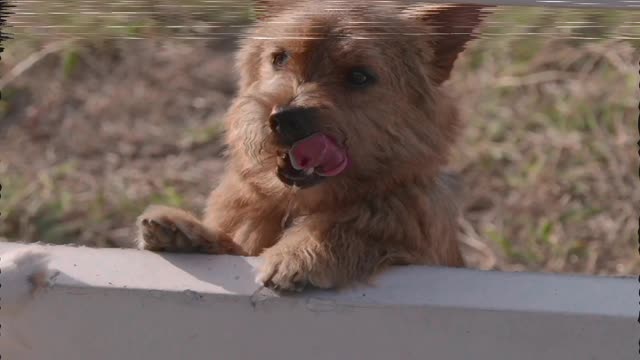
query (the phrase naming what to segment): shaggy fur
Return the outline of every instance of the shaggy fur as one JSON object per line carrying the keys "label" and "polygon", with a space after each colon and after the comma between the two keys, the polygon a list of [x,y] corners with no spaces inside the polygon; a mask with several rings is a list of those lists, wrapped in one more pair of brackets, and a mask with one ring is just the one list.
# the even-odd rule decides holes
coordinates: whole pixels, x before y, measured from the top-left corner
{"label": "shaggy fur", "polygon": [[[460,267],[465,265],[456,240],[457,209],[442,169],[459,130],[460,122],[453,102],[439,87],[448,78],[456,58],[472,37],[471,33],[481,20],[484,7],[472,5],[438,5],[409,8],[372,2],[349,4],[347,9],[331,10],[315,1],[297,2],[287,6],[281,2],[265,1],[266,12],[242,43],[236,61],[241,76],[238,95],[226,116],[227,135],[230,157],[227,170],[220,184],[211,194],[202,220],[182,210],[157,206],[150,207],[138,218],[139,248],[157,251],[188,252],[261,256],[265,258],[258,280],[274,289],[295,290],[310,285],[322,288],[338,287],[366,279],[385,267],[395,264],[425,264]],[[276,174],[288,146],[268,122],[272,114],[284,106],[318,110],[313,130],[330,136],[347,151],[351,163],[348,169],[337,176],[323,178],[313,185],[300,187],[287,185]],[[345,81],[354,69],[365,69],[372,79],[366,86],[353,86]]]}

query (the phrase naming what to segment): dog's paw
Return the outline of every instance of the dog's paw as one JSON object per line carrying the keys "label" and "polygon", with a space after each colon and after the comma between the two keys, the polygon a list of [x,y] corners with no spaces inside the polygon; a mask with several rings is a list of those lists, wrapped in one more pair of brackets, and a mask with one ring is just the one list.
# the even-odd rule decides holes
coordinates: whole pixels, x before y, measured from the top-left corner
{"label": "dog's paw", "polygon": [[257,281],[266,287],[274,290],[285,291],[301,291],[308,286],[313,286],[319,288],[331,288],[335,286],[335,282],[330,275],[332,271],[324,271],[325,267],[311,263],[311,259],[300,255],[304,253],[303,251],[297,252],[287,252],[271,251],[267,250],[262,256],[264,262],[257,277]]}
{"label": "dog's paw", "polygon": [[295,291],[301,291],[309,283],[306,274],[306,270],[300,260],[292,256],[287,257],[280,253],[279,255],[264,256],[264,263],[258,276],[258,282],[269,288],[274,290]]}
{"label": "dog's paw", "polygon": [[163,206],[151,206],[140,215],[137,220],[138,234],[137,241],[139,249],[154,251],[183,252],[192,252],[197,251],[203,247],[207,241],[205,231],[199,221],[192,215],[182,210]]}

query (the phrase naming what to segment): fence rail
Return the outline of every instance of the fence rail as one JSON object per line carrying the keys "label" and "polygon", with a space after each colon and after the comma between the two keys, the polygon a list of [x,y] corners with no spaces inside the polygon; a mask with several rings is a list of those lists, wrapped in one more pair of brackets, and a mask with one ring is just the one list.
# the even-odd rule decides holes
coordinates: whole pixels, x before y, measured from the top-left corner
{"label": "fence rail", "polygon": [[[340,291],[310,291],[294,296],[280,296],[260,288],[253,280],[260,259],[223,256],[161,254],[132,250],[6,244],[0,244],[1,321],[0,352],[2,359],[57,360],[168,359],[368,359],[508,360],[573,359],[637,359],[637,283],[635,279],[519,273],[487,272],[471,270],[422,267],[397,267],[375,279],[372,285]],[[40,250],[48,254],[48,264],[35,266],[15,258],[16,251]],[[33,294],[20,294],[29,277],[36,280]]]}

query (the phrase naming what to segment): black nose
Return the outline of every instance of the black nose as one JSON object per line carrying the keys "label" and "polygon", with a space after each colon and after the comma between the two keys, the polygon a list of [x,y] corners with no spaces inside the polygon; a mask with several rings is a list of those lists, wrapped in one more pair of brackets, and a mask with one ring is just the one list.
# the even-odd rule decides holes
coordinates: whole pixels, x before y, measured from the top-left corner
{"label": "black nose", "polygon": [[317,110],[313,108],[303,107],[288,107],[274,111],[270,116],[269,121],[272,131],[278,135],[284,145],[291,145],[297,141],[307,137],[314,133],[314,125],[317,114]]}

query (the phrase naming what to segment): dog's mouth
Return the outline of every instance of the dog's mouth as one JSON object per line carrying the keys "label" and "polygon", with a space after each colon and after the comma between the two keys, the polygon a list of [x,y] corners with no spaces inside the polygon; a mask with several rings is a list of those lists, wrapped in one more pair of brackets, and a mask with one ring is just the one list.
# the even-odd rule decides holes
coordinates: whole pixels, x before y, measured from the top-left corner
{"label": "dog's mouth", "polygon": [[330,137],[321,133],[316,133],[308,137],[295,142],[288,151],[284,152],[278,157],[277,168],[277,176],[284,184],[301,188],[307,188],[318,184],[328,177],[336,176],[344,172],[349,164],[349,159],[345,148],[337,145],[335,141]]}

